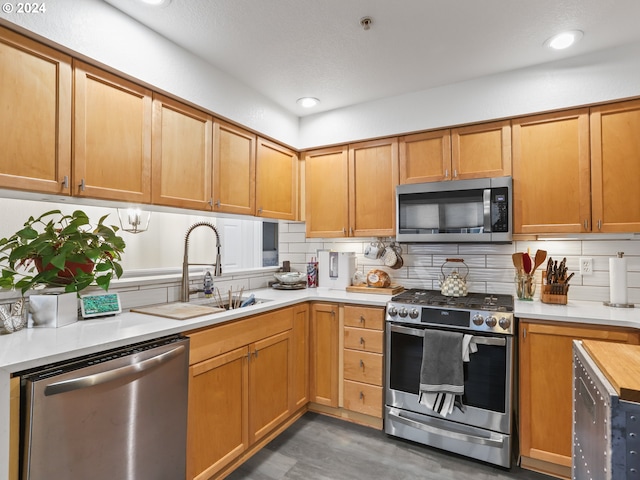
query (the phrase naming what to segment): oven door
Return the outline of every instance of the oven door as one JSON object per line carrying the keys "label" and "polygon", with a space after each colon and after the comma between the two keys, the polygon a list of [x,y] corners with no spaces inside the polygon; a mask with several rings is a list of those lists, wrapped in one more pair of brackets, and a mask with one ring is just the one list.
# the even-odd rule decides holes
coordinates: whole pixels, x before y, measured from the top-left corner
{"label": "oven door", "polygon": [[[508,434],[511,433],[513,368],[513,338],[509,336],[492,336],[484,334],[474,334],[478,350],[470,355],[470,361],[464,363],[464,394],[462,400],[465,407],[464,413],[457,408],[445,419],[451,421]],[[386,390],[386,405],[438,418],[444,418],[418,402],[425,327],[406,326],[387,322]]]}

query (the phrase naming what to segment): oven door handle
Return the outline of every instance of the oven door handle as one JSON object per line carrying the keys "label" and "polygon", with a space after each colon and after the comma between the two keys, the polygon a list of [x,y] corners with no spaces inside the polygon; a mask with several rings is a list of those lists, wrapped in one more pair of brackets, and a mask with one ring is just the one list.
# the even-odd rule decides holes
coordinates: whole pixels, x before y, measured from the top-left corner
{"label": "oven door handle", "polygon": [[[496,346],[506,346],[506,339],[502,337],[490,337],[486,336],[474,335],[474,342],[478,344]],[[390,330],[392,332],[401,333],[415,336],[424,337],[426,328],[411,328],[399,325],[391,325]]]}
{"label": "oven door handle", "polygon": [[396,409],[390,409],[388,412],[388,416],[405,425],[419,429],[432,434],[446,437],[460,441],[493,446],[502,447],[504,442],[504,438],[490,438],[456,432],[439,428],[410,419],[402,415],[402,412]]}

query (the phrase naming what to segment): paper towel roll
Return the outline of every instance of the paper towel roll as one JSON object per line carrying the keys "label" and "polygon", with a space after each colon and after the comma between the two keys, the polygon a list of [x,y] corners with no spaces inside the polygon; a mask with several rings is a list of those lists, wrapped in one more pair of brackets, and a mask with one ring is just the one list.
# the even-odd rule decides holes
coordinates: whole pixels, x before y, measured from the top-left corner
{"label": "paper towel roll", "polygon": [[627,259],[623,257],[609,258],[610,286],[610,304],[627,304]]}

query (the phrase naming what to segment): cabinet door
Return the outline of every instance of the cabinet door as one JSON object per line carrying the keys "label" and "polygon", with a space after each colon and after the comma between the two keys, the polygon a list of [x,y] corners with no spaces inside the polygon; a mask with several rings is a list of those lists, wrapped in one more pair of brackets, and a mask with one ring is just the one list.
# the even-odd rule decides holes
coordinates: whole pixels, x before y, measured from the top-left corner
{"label": "cabinet door", "polygon": [[586,232],[591,230],[589,137],[588,108],[564,112],[517,119],[512,122],[513,134],[513,186],[514,208],[514,233],[565,233]]}
{"label": "cabinet door", "polygon": [[177,207],[203,210],[208,209],[211,198],[212,172],[212,119],[209,115],[168,98],[155,94],[153,98],[152,179],[152,203]]}
{"label": "cabinet door", "polygon": [[291,413],[306,405],[309,400],[309,308],[307,304],[299,305],[294,308],[292,350],[293,348],[292,359],[293,369],[292,386],[291,384],[293,402],[291,408]]}
{"label": "cabinet door", "polygon": [[255,179],[256,157],[256,136],[238,127],[216,120],[214,124],[214,156],[213,207],[214,211],[251,215],[255,215],[255,192],[256,186]]}
{"label": "cabinet door", "polygon": [[326,238],[346,237],[349,224],[348,179],[348,150],[346,146],[311,151],[305,154],[305,178],[306,236]]}
{"label": "cabinet door", "polygon": [[349,145],[349,198],[350,236],[395,236],[395,188],[398,184],[398,140],[394,138]]}
{"label": "cabinet door", "polygon": [[73,195],[143,203],[151,202],[151,128],[152,106],[151,91],[145,88],[89,65],[74,60],[74,157],[73,161],[74,181]]}
{"label": "cabinet door", "polygon": [[289,416],[291,402],[290,390],[293,374],[293,365],[291,361],[292,345],[292,331],[290,330],[256,342],[250,347],[249,380],[250,389],[249,412],[250,426],[249,441],[253,443],[267,434],[275,427]]}
{"label": "cabinet door", "polygon": [[572,436],[572,340],[577,339],[591,339],[638,344],[638,333],[628,330],[578,325],[532,323],[521,319],[520,326],[520,439],[523,466],[532,466],[536,469],[546,469],[550,473],[559,473],[570,476]]}
{"label": "cabinet door", "polygon": [[0,152],[0,187],[57,194],[70,194],[71,159],[71,95],[72,89],[70,57],[0,27]]}
{"label": "cabinet door", "polygon": [[400,137],[399,141],[400,155],[400,184],[404,184],[441,181],[451,179],[451,140],[450,129],[422,133]]}
{"label": "cabinet door", "polygon": [[511,175],[511,130],[510,121],[505,121],[488,123],[453,129],[451,133],[452,155],[452,175],[454,180],[497,177]]}
{"label": "cabinet door", "polygon": [[591,108],[591,148],[593,231],[600,232],[640,232],[640,202],[636,199],[640,188],[640,100],[626,102]]}
{"label": "cabinet door", "polygon": [[256,214],[260,216],[288,220],[297,220],[297,202],[298,158],[294,151],[264,139],[258,138],[256,165]]}
{"label": "cabinet door", "polygon": [[338,354],[339,344],[338,333],[339,329],[338,306],[334,304],[315,303],[311,307],[311,331],[310,390],[310,401],[332,407],[338,407]]}
{"label": "cabinet door", "polygon": [[187,450],[187,479],[207,479],[247,449],[249,444],[248,435],[248,372],[247,363],[248,347],[243,347],[194,365],[190,367]]}

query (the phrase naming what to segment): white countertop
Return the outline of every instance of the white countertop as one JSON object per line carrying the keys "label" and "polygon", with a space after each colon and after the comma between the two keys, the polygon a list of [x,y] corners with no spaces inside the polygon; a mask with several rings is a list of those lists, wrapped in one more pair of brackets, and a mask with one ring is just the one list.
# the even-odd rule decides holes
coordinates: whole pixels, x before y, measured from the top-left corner
{"label": "white countertop", "polygon": [[[168,335],[189,331],[264,312],[306,301],[323,301],[384,307],[392,296],[373,294],[365,294],[319,288],[294,291],[283,291],[264,289],[254,291],[256,298],[270,300],[264,303],[232,311],[204,316],[183,321],[136,313],[127,312],[114,317],[81,321],[59,328],[38,328],[26,329],[7,335],[0,335],[0,465],[7,465],[8,459],[10,405],[9,396],[11,374],[47,364]],[[630,309],[607,307],[598,302],[571,301],[566,305],[555,305],[543,304],[539,300],[529,301],[515,300],[515,315],[520,318],[640,328],[640,307]],[[7,480],[8,472],[0,467],[0,480]]]}
{"label": "white countertop", "polygon": [[[354,293],[344,291],[316,288],[291,291],[264,289],[253,291],[256,298],[270,301],[241,309],[184,320],[177,320],[137,313],[127,312],[114,317],[78,321],[73,324],[58,328],[38,328],[24,329],[16,333],[0,336],[0,369],[11,373],[51,363],[168,335],[189,331],[268,311],[306,301],[325,301],[380,306],[385,306],[391,297],[386,295]],[[595,324],[640,328],[640,308],[620,308],[608,307],[599,302],[571,301],[566,305],[544,304],[538,300],[524,301],[515,299],[515,315],[520,318]]]}
{"label": "white countertop", "polygon": [[380,306],[385,306],[392,296],[376,294],[349,293],[345,291],[314,288],[291,291],[264,289],[252,291],[257,299],[264,299],[269,301],[240,309],[198,317],[186,320],[177,320],[144,314],[128,312],[112,317],[84,320],[58,328],[27,328],[11,334],[0,336],[0,370],[12,373],[55,362],[64,360],[168,335],[189,331],[268,311],[306,301],[325,301]]}

